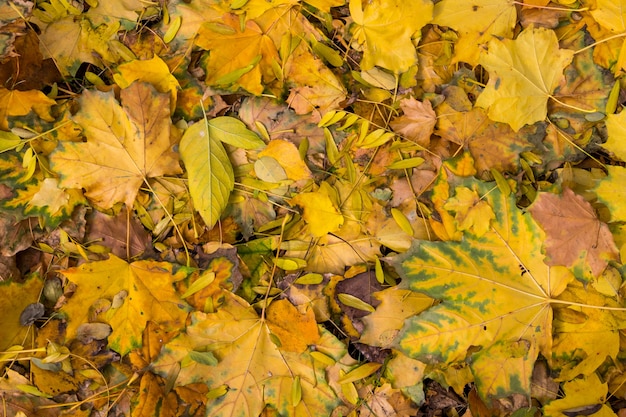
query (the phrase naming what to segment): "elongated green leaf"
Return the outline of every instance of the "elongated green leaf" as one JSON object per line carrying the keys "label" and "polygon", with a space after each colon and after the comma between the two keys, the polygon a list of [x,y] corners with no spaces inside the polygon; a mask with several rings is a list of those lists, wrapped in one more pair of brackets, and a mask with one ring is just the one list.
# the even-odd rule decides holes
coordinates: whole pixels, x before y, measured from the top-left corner
{"label": "elongated green leaf", "polygon": [[257,134],[247,128],[245,124],[236,118],[225,116],[210,119],[208,123],[210,134],[215,138],[223,142],[239,148],[248,149],[258,149],[266,144],[259,138]]}
{"label": "elongated green leaf", "polygon": [[213,227],[218,220],[227,204],[230,194],[234,188],[234,172],[227,154],[221,142],[211,134],[208,123],[204,122],[198,122],[187,129],[180,142],[180,153],[188,174],[190,193],[196,209],[201,215],[208,227]]}

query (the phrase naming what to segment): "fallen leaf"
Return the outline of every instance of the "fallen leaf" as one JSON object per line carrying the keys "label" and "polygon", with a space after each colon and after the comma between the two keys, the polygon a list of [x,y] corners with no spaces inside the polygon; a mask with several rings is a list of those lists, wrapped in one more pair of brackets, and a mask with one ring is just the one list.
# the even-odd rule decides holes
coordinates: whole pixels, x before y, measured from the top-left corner
{"label": "fallen leaf", "polygon": [[118,66],[117,69],[118,73],[113,74],[114,79],[118,86],[123,89],[127,88],[134,82],[139,81],[151,84],[160,93],[169,93],[170,97],[170,109],[172,113],[176,107],[177,99],[177,90],[181,88],[176,78],[172,75],[166,63],[156,55],[152,59],[146,60],[134,60]]}
{"label": "fallen leaf", "polygon": [[[325,365],[313,359],[310,349],[301,353],[286,351],[274,342],[275,338],[267,322],[259,317],[254,309],[242,299],[229,292],[224,292],[224,302],[217,312],[209,314],[193,313],[186,331],[165,346],[159,358],[153,365],[154,370],[164,376],[183,363],[176,380],[176,385],[186,385],[190,383],[203,382],[212,390],[225,384],[226,388],[221,396],[207,401],[207,414],[214,416],[259,415],[266,404],[275,407],[280,414],[309,415],[327,415],[339,404],[338,398],[326,380]],[[315,346],[316,350],[338,360],[345,352],[345,346],[324,330]],[[193,359],[192,352],[207,352],[220,359],[213,365],[204,364]],[[300,378],[301,401],[296,404],[292,404],[293,390],[293,379]]]}
{"label": "fallen leaf", "polygon": [[344,222],[344,217],[328,196],[320,191],[301,193],[291,199],[292,204],[300,206],[303,211],[303,218],[309,226],[309,230],[312,235],[316,237],[321,237],[329,233],[336,232]]}
{"label": "fallen leaf", "polygon": [[607,383],[603,383],[595,373],[588,376],[584,376],[568,382],[564,383],[562,388],[565,394],[565,397],[550,402],[543,407],[545,417],[566,417],[583,415],[583,416],[610,417],[615,417],[616,415],[606,403],[608,391],[608,387]]}
{"label": "fallen leaf", "polygon": [[422,102],[412,98],[400,100],[400,107],[404,113],[403,116],[398,117],[391,121],[390,125],[393,130],[407,139],[427,148],[430,143],[430,137],[433,132],[437,119],[436,114],[433,110],[430,101],[426,100]]}
{"label": "fallen leaf", "polygon": [[9,121],[11,117],[28,115],[33,110],[38,116],[47,121],[55,120],[51,114],[51,107],[57,103],[48,97],[40,91],[34,90],[27,91],[9,90],[0,86],[0,129],[5,130],[9,130]]}
{"label": "fallen leaf", "polygon": [[[549,29],[529,27],[520,33],[515,40],[505,39],[492,39],[488,45],[488,51],[480,56],[479,62],[490,74],[489,82],[476,101],[477,106],[488,109],[488,115],[491,120],[508,123],[516,133],[525,125],[544,120],[547,113],[547,103],[553,92],[563,78],[563,70],[572,60],[574,51],[559,49],[558,41],[554,32]],[[525,111],[518,111],[521,107]]]}
{"label": "fallen leaf", "polygon": [[443,302],[407,320],[395,343],[398,349],[413,358],[430,363],[453,363],[464,360],[471,345],[489,350],[495,360],[470,364],[476,380],[492,375],[496,360],[504,360],[522,341],[528,344],[531,354],[520,358],[524,366],[508,367],[503,365],[497,373],[502,374],[500,381],[518,380],[520,384],[488,385],[480,393],[482,397],[529,393],[532,366],[539,352],[549,357],[552,340],[552,311],[550,300],[562,293],[572,276],[565,274],[559,275],[543,263],[541,253],[542,231],[530,217],[517,208],[512,196],[504,197],[497,188],[480,191],[496,215],[488,232],[479,238],[466,234],[461,242],[417,242],[412,249],[391,261],[402,278],[401,288],[420,292]]}
{"label": "fallen leaf", "polygon": [[73,118],[83,128],[86,142],[62,142],[50,158],[52,167],[61,177],[59,185],[66,188],[85,188],[87,197],[96,205],[105,209],[110,208],[118,202],[124,202],[128,208],[133,206],[138,190],[147,179],[164,175],[181,173],[177,155],[173,151],[170,137],[171,121],[169,117],[169,98],[167,94],[157,93],[151,85],[137,82],[120,92],[121,107],[116,101],[112,93],[85,91],[79,99],[80,110]]}
{"label": "fallen leaf", "polygon": [[208,122],[204,120],[196,123],[186,130],[180,142],[180,153],[189,177],[189,190],[194,203],[195,209],[199,212],[207,226],[211,228],[216,224],[228,202],[230,194],[234,188],[234,176],[233,169],[227,154],[221,142],[212,131]]}
{"label": "fallen leaf", "polygon": [[305,180],[311,178],[312,175],[310,170],[302,159],[298,150],[294,144],[284,139],[274,139],[269,142],[266,148],[259,152],[259,157],[269,156],[276,160],[283,168],[288,178],[295,181]]}
{"label": "fallen leaf", "polygon": [[306,114],[312,112],[319,118],[327,112],[341,107],[340,103],[346,99],[346,89],[333,72],[328,69],[321,60],[317,58],[303,45],[294,51],[285,65],[286,83],[290,88],[290,94],[286,101],[298,114]]}
{"label": "fallen leaf", "polygon": [[313,309],[308,309],[306,314],[302,314],[288,300],[279,300],[271,303],[266,312],[267,324],[270,330],[280,341],[280,349],[284,351],[299,353],[305,352],[309,346],[316,344],[320,337]]}
{"label": "fallen leaf", "polygon": [[182,268],[175,273],[171,264],[152,261],[139,261],[129,264],[111,254],[108,260],[83,264],[79,267],[59,271],[77,286],[76,291],[61,310],[68,316],[67,337],[72,338],[76,336],[76,331],[80,325],[89,321],[88,307],[100,299],[114,300],[118,296],[119,306],[114,306],[102,314],[113,330],[108,339],[110,348],[116,351],[121,355],[125,355],[133,349],[141,346],[142,333],[148,321],[154,321],[170,329],[182,328],[189,308],[180,298],[174,289],[173,282],[182,279],[186,274]]}
{"label": "fallen leaf", "polygon": [[220,23],[207,23],[200,27],[195,43],[200,47],[210,52],[206,65],[207,77],[205,81],[209,86],[217,86],[228,87],[232,85],[235,89],[239,86],[254,94],[259,95],[263,92],[263,83],[271,82],[275,77],[271,69],[273,61],[280,61],[276,48],[272,40],[261,29],[255,21],[249,19],[244,26],[240,28],[239,19],[234,15],[225,15]]}
{"label": "fallen leaf", "polygon": [[[3,336],[0,340],[0,352],[4,352],[10,347],[14,345],[22,345],[29,331],[29,327],[20,325],[20,317],[23,311],[32,303],[37,302],[44,283],[39,279],[35,278],[31,278],[22,283],[3,280],[0,284],[0,288],[3,295],[0,299],[0,309],[4,312],[0,317],[0,326]],[[1,365],[5,365],[4,361]]]}
{"label": "fallen leaf", "polygon": [[435,4],[433,12],[433,24],[451,27],[459,33],[459,39],[455,46],[452,62],[465,62],[475,66],[479,63],[480,46],[489,42],[493,37],[504,38],[511,38],[513,34],[513,29],[516,25],[517,17],[515,2],[511,0],[474,0],[470,1],[460,0],[444,0]]}
{"label": "fallen leaf", "polygon": [[[430,1],[420,0],[401,1],[397,0],[375,0],[364,4],[359,0],[353,0],[349,2],[350,12],[355,24],[353,31],[355,41],[363,46],[364,54],[361,63],[361,70],[368,70],[378,65],[395,73],[400,73],[404,72],[417,63],[417,55],[412,40],[420,38],[420,30],[432,19],[433,6]],[[393,44],[393,48],[388,47]]]}
{"label": "fallen leaf", "polygon": [[591,279],[596,278],[604,271],[609,261],[618,259],[618,251],[608,226],[599,220],[592,206],[580,196],[576,194],[569,188],[565,188],[561,196],[551,193],[539,193],[534,203],[529,209],[534,218],[546,233],[545,247],[547,256],[546,263],[550,265],[562,265],[571,268],[579,279]]}
{"label": "fallen leaf", "polygon": [[598,182],[595,191],[599,200],[610,209],[611,221],[626,221],[626,207],[623,203],[626,199],[626,188],[622,185],[626,183],[626,168],[619,166],[606,166],[608,175],[603,179]]}

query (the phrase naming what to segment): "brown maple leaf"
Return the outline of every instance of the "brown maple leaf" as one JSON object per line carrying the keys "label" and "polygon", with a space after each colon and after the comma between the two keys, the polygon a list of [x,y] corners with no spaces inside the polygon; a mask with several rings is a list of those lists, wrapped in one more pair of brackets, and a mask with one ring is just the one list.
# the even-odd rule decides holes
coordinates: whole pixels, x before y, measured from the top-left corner
{"label": "brown maple leaf", "polygon": [[618,250],[614,242],[613,237],[607,225],[598,219],[592,206],[580,196],[574,193],[571,189],[565,188],[561,196],[550,193],[541,193],[529,209],[533,217],[546,233],[546,240],[544,244],[547,256],[546,263],[550,265],[561,265],[577,269],[582,268],[584,272],[590,272],[595,277],[599,276],[607,266],[609,260],[616,260],[618,256]]}
{"label": "brown maple leaf", "polygon": [[430,143],[430,137],[433,132],[434,127],[436,123],[436,115],[432,108],[431,102],[425,99],[422,103],[414,98],[400,100],[400,106],[405,115],[395,118],[390,124],[393,130],[407,139],[425,147],[428,147]]}

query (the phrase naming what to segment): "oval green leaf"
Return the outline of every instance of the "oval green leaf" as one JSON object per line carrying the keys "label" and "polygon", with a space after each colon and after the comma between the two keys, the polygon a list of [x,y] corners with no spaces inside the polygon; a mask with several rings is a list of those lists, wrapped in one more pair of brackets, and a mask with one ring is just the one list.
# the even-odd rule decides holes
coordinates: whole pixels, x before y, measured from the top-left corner
{"label": "oval green leaf", "polygon": [[241,121],[233,117],[226,116],[222,116],[211,119],[208,123],[210,134],[219,140],[223,142],[239,148],[248,149],[257,149],[265,145],[264,141],[260,139],[258,135],[252,131],[248,129],[246,125]]}
{"label": "oval green leaf", "polygon": [[204,121],[195,124],[186,130],[180,142],[180,154],[188,174],[190,195],[196,208],[209,228],[213,227],[220,217],[228,202],[230,194],[234,188],[234,174],[232,166],[227,154],[221,142],[210,134],[208,123]]}

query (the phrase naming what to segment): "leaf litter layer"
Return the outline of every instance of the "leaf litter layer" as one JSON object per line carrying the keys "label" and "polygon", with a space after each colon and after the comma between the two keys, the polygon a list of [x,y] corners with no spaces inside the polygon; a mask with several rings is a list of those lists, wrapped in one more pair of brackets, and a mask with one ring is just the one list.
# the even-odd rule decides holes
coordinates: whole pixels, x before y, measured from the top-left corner
{"label": "leaf litter layer", "polygon": [[622,413],[626,391],[623,346],[625,319],[622,258],[625,252],[623,76],[626,66],[624,1],[394,0],[169,1],[165,2],[22,0],[0,4],[0,78],[0,287],[0,357],[2,410],[6,416],[116,415],[281,416],[485,415],[608,416]]}

